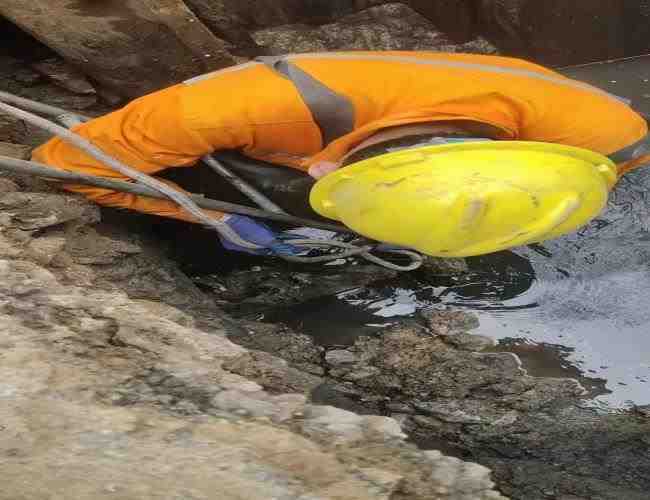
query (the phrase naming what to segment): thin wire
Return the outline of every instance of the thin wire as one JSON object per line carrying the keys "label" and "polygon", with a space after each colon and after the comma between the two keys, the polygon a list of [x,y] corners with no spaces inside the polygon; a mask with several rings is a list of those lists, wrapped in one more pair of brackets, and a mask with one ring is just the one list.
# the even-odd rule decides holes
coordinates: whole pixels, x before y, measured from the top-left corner
{"label": "thin wire", "polygon": [[[201,222],[217,231],[223,237],[244,248],[258,250],[264,248],[243,239],[225,223],[209,216],[187,195],[161,182],[150,176],[128,166],[107,154],[79,135],[46,119],[8,104],[5,102],[11,102],[59,119],[66,123],[73,124],[75,115],[81,121],[89,119],[81,115],[76,115],[63,109],[43,104],[0,91],[0,110],[34,125],[62,138],[112,169],[163,195],[176,203]],[[419,253],[404,249],[392,249],[383,252],[406,256],[411,259],[411,264],[403,266],[393,263],[371,254],[376,249],[370,245],[359,247],[353,244],[329,240],[307,239],[291,239],[294,245],[316,248],[321,247],[329,248],[334,247],[345,249],[337,254],[315,257],[279,256],[290,262],[305,263],[314,263],[329,262],[349,257],[358,256],[376,264],[397,271],[410,271],[419,268],[423,262],[423,257]]]}
{"label": "thin wire", "polygon": [[321,263],[351,257],[360,257],[386,268],[398,271],[411,271],[419,268],[423,263],[424,259],[422,255],[416,252],[405,249],[396,249],[384,250],[381,252],[405,256],[410,259],[411,263],[407,265],[403,265],[395,264],[370,253],[376,250],[375,245],[366,245],[361,247],[354,244],[330,240],[308,239],[297,239],[291,238],[286,242],[299,247],[336,247],[344,249],[344,251],[334,255],[314,257],[286,256],[284,260],[297,263]]}
{"label": "thin wire", "polygon": [[159,181],[152,177],[126,165],[105,153],[84,138],[73,132],[44,118],[2,102],[0,102],[0,110],[34,125],[60,137],[65,141],[77,147],[113,170],[141,183],[165,195],[184,209],[199,221],[215,230],[220,234],[237,245],[248,249],[259,250],[263,248],[259,245],[251,243],[243,239],[225,223],[209,216],[200,208],[194,202],[189,196]]}
{"label": "thin wire", "polygon": [[211,169],[224,178],[232,185],[260,207],[270,212],[287,214],[284,210],[244,180],[225,167],[218,159],[211,155],[205,155],[202,159]]}
{"label": "thin wire", "polygon": [[[62,181],[69,184],[75,184],[88,185],[160,199],[168,199],[165,195],[148,187],[137,183],[61,170],[48,165],[42,164],[36,162],[0,156],[0,169],[21,174],[35,175],[50,180]],[[203,195],[188,194],[199,207],[210,210],[216,210],[231,213],[236,213],[253,217],[272,220],[298,226],[317,228],[333,232],[344,232],[348,230],[345,226],[296,217],[291,215],[273,213],[242,205],[205,198]]]}

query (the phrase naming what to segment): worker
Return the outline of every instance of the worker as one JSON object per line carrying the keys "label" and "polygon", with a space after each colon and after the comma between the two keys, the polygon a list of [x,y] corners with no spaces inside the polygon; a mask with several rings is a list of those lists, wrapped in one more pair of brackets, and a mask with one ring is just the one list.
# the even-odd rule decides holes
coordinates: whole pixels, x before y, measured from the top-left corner
{"label": "worker", "polygon": [[[75,131],[126,164],[152,176],[167,169],[191,167],[204,155],[220,150],[237,150],[249,157],[302,170],[318,180],[310,193],[311,206],[321,215],[340,221],[364,236],[443,257],[479,255],[557,237],[583,226],[600,212],[620,175],[646,162],[648,123],[623,100],[604,91],[524,60],[494,56],[424,52],[344,52],[267,57],[201,76],[137,99],[119,110],[76,127]],[[193,217],[171,201],[146,198],[95,187],[71,185],[65,187],[98,203],[193,222]],[[57,137],[34,151],[33,159],[60,169],[120,179],[125,178]],[[209,212],[214,217],[222,219],[242,238],[265,248],[257,253],[290,253],[299,250],[283,243],[269,227],[246,216]],[[223,241],[230,250],[248,251],[232,242]]]}

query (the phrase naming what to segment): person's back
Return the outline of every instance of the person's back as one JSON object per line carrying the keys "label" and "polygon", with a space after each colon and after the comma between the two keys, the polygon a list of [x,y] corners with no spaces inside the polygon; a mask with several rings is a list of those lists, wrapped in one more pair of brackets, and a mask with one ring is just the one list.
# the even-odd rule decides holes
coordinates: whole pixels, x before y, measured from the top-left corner
{"label": "person's back", "polygon": [[[493,56],[415,52],[347,52],[266,58],[206,75],[138,99],[120,110],[75,129],[108,153],[150,175],[171,167],[191,166],[204,154],[226,149],[238,150],[248,156],[306,171],[323,163],[337,164],[351,150],[382,131],[418,124],[450,123],[472,136],[485,136],[481,129],[489,130],[490,139],[536,141],[584,148],[605,155],[616,154],[643,139],[647,133],[646,122],[617,97],[526,61]],[[183,219],[192,220],[171,202],[139,198],[98,188],[68,186],[98,203]],[[56,139],[36,150],[34,158],[55,167],[113,177],[119,176],[74,148]],[[632,159],[624,154],[620,160]]]}

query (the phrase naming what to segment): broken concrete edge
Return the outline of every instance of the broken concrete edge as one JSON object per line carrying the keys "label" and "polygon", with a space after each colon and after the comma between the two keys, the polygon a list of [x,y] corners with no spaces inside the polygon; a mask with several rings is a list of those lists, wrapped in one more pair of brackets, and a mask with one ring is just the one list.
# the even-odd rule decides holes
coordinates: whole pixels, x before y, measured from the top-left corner
{"label": "broken concrete edge", "polygon": [[[335,495],[333,483],[319,483],[313,491],[325,498],[389,498],[395,491],[406,492],[406,498],[491,499],[504,498],[494,491],[488,469],[437,453],[421,451],[405,442],[406,436],[394,418],[363,416],[332,407],[309,404],[304,394],[270,394],[257,383],[222,369],[223,363],[247,352],[227,339],[218,312],[210,327],[197,328],[197,320],[178,309],[143,297],[134,301],[121,289],[125,278],[131,295],[142,286],[136,282],[144,277],[120,275],[126,262],[143,258],[144,246],[128,243],[130,236],[100,236],[92,230],[100,217],[97,207],[77,197],[65,194],[13,192],[8,182],[0,196],[0,314],[3,354],[1,394],[9,396],[2,408],[10,429],[0,437],[0,450],[19,450],[22,457],[31,457],[29,466],[14,464],[5,469],[4,492],[19,487],[20,479],[28,470],[37,477],[35,491],[54,479],[38,467],[30,428],[58,436],[57,455],[65,462],[78,450],[93,478],[102,452],[99,433],[130,451],[119,460],[132,460],[136,443],[155,448],[168,461],[182,460],[178,446],[183,439],[196,444],[196,467],[208,466],[202,459],[218,446],[214,440],[203,441],[197,437],[220,427],[232,434],[235,424],[245,449],[265,448],[272,455],[275,469],[287,466],[300,486],[282,486],[293,493],[314,487],[315,478],[292,469],[292,458],[312,451],[343,464],[336,477],[351,492]],[[304,447],[287,455],[282,444],[292,440]],[[117,472],[118,464],[104,457],[103,473]],[[199,488],[192,479],[180,473],[181,487]],[[167,437],[148,430],[158,425],[171,430]],[[263,469],[271,458],[255,458]],[[72,473],[65,465],[57,474],[68,475]],[[274,437],[270,443],[256,442],[265,436]],[[191,282],[177,283],[173,286],[191,288]],[[153,456],[147,463],[159,464]],[[70,488],[81,488],[74,481]]]}

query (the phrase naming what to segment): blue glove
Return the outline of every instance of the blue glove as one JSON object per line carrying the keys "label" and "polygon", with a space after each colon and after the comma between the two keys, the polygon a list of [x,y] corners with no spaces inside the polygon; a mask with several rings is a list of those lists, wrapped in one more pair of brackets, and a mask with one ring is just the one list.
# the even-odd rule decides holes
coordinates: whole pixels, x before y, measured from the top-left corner
{"label": "blue glove", "polygon": [[241,246],[221,236],[219,236],[223,246],[228,250],[241,252],[256,255],[294,255],[301,252],[299,248],[283,242],[278,239],[278,234],[273,231],[270,227],[251,218],[240,215],[228,215],[223,220],[228,226],[244,240],[262,247],[264,247],[258,250],[249,249]]}

